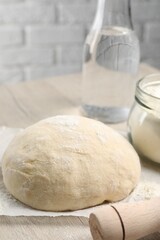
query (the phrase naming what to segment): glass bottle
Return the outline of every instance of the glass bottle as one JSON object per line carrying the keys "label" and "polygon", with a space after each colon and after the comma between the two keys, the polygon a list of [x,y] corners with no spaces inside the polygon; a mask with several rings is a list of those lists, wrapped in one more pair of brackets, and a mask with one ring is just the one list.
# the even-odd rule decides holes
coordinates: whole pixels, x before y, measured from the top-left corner
{"label": "glass bottle", "polygon": [[90,32],[87,37],[84,47],[83,64],[82,98],[82,111],[83,115],[108,123],[116,123],[127,120],[129,108],[133,101],[136,82],[135,79],[135,74],[137,73],[139,64],[139,41],[132,27],[131,15],[130,0],[99,0],[98,2],[96,16]]}

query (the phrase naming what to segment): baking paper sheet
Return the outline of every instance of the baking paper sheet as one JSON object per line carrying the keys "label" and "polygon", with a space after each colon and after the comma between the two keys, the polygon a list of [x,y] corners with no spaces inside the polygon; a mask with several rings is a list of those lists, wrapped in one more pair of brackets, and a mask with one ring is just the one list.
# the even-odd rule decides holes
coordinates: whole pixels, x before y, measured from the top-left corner
{"label": "baking paper sheet", "polygon": [[[80,216],[89,217],[89,214],[95,210],[95,208],[100,208],[102,205],[95,207],[77,211],[63,212],[47,212],[43,211],[35,210],[23,204],[10,195],[3,184],[3,180],[1,168],[1,160],[4,152],[9,143],[13,138],[21,129],[16,129],[1,127],[0,130],[0,215],[15,216],[48,216],[52,217],[61,216]],[[153,197],[160,197],[160,164],[156,164],[149,162],[142,162],[142,171],[141,180],[139,184],[132,194],[122,202],[132,202],[142,200],[149,199]]]}

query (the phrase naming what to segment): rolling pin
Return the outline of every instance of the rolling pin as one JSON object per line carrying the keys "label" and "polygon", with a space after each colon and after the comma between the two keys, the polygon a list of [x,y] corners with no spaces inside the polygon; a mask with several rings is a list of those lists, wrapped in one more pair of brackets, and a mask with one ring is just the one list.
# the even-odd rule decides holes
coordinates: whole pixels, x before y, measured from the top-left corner
{"label": "rolling pin", "polygon": [[111,205],[104,206],[98,209],[94,212],[90,214],[89,221],[90,229],[92,236],[94,240],[135,240],[146,236],[155,232],[160,231],[160,198],[155,198],[151,200],[142,201],[134,203],[119,203]]}

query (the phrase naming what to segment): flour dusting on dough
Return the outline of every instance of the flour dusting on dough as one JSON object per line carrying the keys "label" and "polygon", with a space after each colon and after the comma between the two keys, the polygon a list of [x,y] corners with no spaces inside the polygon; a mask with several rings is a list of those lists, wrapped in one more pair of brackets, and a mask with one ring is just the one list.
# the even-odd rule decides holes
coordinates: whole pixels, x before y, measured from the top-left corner
{"label": "flour dusting on dough", "polygon": [[54,116],[56,117],[49,118],[44,120],[44,122],[49,123],[53,123],[51,124],[57,125],[64,126],[72,128],[73,127],[77,127],[79,125],[79,121],[80,122],[78,117],[74,116]]}
{"label": "flour dusting on dough", "polygon": [[95,128],[96,134],[101,143],[104,144],[107,142],[108,138],[108,137],[101,126],[97,124],[98,125],[92,126]]}
{"label": "flour dusting on dough", "polygon": [[58,116],[51,118],[45,119],[44,122],[46,123],[50,123],[56,125],[60,132],[67,136],[68,136],[68,141],[64,143],[61,147],[63,152],[63,149],[76,153],[86,154],[87,153],[84,149],[84,145],[85,146],[88,139],[87,135],[86,135],[79,130],[80,120],[78,116],[67,116],[63,115],[65,116]]}
{"label": "flour dusting on dough", "polygon": [[95,122],[91,124],[93,125],[92,126],[95,131],[96,134],[101,143],[103,144],[107,143],[108,139],[108,135],[107,137],[105,130],[104,132],[104,126],[103,125],[101,126],[99,122]]}
{"label": "flour dusting on dough", "polygon": [[60,162],[64,163],[62,164],[62,168],[67,171],[71,170],[70,169],[70,167],[72,163],[73,162],[71,157],[66,157],[68,156],[64,157],[65,156],[61,157],[63,156],[58,156],[54,157],[53,161],[56,166],[56,164],[59,165],[59,161]]}

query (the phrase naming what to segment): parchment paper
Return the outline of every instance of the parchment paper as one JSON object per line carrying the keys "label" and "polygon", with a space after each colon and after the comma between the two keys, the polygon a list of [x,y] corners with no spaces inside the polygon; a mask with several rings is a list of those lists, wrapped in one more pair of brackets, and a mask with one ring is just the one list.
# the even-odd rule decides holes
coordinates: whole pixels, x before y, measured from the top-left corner
{"label": "parchment paper", "polygon": [[[48,216],[52,217],[61,216],[80,216],[89,217],[89,214],[94,211],[95,208],[100,208],[102,205],[95,207],[77,211],[63,212],[47,212],[43,211],[35,210],[27,206],[20,202],[10,195],[3,184],[3,180],[1,168],[1,161],[3,154],[9,143],[13,138],[21,129],[14,129],[2,127],[0,129],[0,215],[15,216]],[[153,197],[160,197],[160,164],[156,164],[149,162],[142,162],[142,171],[141,180],[137,187],[128,198],[124,199],[123,202],[132,202],[142,200],[149,199]]]}

